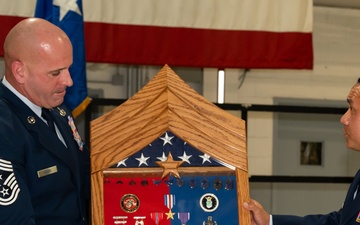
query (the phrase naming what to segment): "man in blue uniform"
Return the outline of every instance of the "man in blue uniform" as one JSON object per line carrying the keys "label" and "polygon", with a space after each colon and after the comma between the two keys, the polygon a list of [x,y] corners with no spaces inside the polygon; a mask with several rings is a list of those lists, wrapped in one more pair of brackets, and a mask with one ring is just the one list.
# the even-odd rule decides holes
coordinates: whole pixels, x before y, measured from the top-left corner
{"label": "man in blue uniform", "polygon": [[[360,169],[350,186],[342,208],[340,210],[332,212],[328,214],[320,215],[308,215],[303,217],[288,215],[269,215],[257,201],[251,199],[249,203],[244,203],[244,208],[250,210],[252,215],[252,225],[331,225],[356,225],[360,223],[360,192],[358,188],[360,181]],[[360,151],[360,77],[357,82],[350,91],[347,98],[349,105],[347,112],[342,116],[340,121],[343,125],[343,130],[346,141],[346,146],[351,149],[356,151]]]}
{"label": "man in blue uniform", "polygon": [[[87,224],[86,206],[88,202],[90,185],[89,150],[80,138],[70,111],[63,104],[66,88],[72,86],[73,82],[69,73],[69,68],[72,63],[72,46],[70,40],[62,30],[45,20],[37,18],[29,18],[18,23],[7,35],[4,45],[5,75],[0,84],[0,219],[0,225],[20,225],[24,224],[49,225],[83,225]],[[42,112],[47,113],[47,118]]]}

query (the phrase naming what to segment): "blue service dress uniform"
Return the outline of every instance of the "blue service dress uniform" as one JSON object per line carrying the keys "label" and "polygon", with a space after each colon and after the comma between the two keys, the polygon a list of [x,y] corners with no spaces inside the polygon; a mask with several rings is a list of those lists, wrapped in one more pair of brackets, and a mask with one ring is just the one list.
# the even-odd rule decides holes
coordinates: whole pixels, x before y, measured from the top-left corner
{"label": "blue service dress uniform", "polygon": [[61,141],[37,115],[13,93],[0,82],[0,200],[0,225],[28,225],[32,224],[41,225],[88,225],[87,206],[90,194],[90,179],[89,148],[81,140],[74,125],[71,113],[65,106],[60,106],[51,111],[55,122],[65,141],[66,147]]}
{"label": "blue service dress uniform", "polygon": [[308,215],[303,217],[282,215],[273,215],[273,225],[310,225],[308,224],[317,225],[360,225],[360,192],[356,194],[356,196],[354,199],[355,192],[357,192],[358,186],[360,182],[360,169],[356,175],[352,183],[349,188],[343,206],[339,211],[335,211],[328,214],[322,215]]}

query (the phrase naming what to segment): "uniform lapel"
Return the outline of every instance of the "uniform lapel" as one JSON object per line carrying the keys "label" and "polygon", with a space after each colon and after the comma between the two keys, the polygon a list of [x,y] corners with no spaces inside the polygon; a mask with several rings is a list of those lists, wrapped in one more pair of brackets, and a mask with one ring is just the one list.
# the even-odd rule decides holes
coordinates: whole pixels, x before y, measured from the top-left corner
{"label": "uniform lapel", "polygon": [[[53,132],[43,130],[40,134],[39,130],[35,130],[38,131],[39,142],[50,152],[63,161],[70,167],[73,172],[75,168],[75,163],[73,159],[73,157],[69,157],[70,152],[69,150]],[[50,128],[46,127],[44,127],[48,129]]]}
{"label": "uniform lapel", "polygon": [[73,164],[74,166],[72,170],[78,182],[80,182],[79,170],[75,169],[80,167],[74,167],[79,163],[78,154],[79,148],[74,139],[73,131],[72,130],[69,124],[69,119],[73,117],[70,114],[70,113],[59,107],[57,107],[51,112],[53,116],[54,121],[56,124],[65,142],[67,147],[66,151],[68,155],[72,155],[67,157],[73,159]]}
{"label": "uniform lapel", "polygon": [[73,154],[77,152],[74,150],[79,150],[79,146],[76,143],[74,139],[74,135],[70,125],[69,118],[69,117],[72,118],[70,114],[63,109],[59,108],[53,110],[53,117],[56,124],[63,137],[66,144]]}

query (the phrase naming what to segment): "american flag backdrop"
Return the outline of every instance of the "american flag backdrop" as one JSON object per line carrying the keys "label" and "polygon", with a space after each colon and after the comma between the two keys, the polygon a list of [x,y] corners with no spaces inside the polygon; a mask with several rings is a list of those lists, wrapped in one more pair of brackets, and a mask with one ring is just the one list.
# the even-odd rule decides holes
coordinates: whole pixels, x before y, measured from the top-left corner
{"label": "american flag backdrop", "polygon": [[[313,64],[312,28],[313,20],[312,0],[218,0],[214,1],[204,0],[111,0],[101,1],[83,0],[83,8],[86,58],[88,62],[95,62],[144,65],[158,65],[162,66],[166,64],[175,66],[226,68],[270,68],[313,69]],[[25,17],[32,17],[37,0],[14,0],[10,1],[0,1],[0,22],[2,26],[0,30],[0,43],[4,40],[6,34],[16,22]],[[58,4],[66,5],[63,10],[73,10],[70,6],[80,0],[53,0]],[[51,0],[41,1],[46,2],[54,2]],[[0,55],[4,54],[0,48]]]}
{"label": "american flag backdrop", "polygon": [[[238,211],[236,185],[236,178],[233,174],[225,175],[215,175],[195,174],[193,175],[183,175],[178,178],[170,175],[161,180],[161,176],[119,177],[108,177],[104,178],[104,210],[105,224],[144,224],[175,225],[188,224],[186,225],[211,224],[211,221],[218,224],[238,225]],[[119,168],[135,168],[158,167],[155,161],[165,161],[170,151],[175,161],[185,161],[180,167],[222,166],[222,164],[183,141],[171,132],[167,131],[157,139],[143,149],[113,166]],[[128,207],[132,209],[127,211],[126,203],[129,203]]]}

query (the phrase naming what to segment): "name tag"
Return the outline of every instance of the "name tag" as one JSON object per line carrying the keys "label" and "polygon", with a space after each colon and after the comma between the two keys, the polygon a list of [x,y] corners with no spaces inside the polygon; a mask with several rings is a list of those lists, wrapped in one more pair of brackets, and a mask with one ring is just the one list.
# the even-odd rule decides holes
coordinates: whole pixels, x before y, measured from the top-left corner
{"label": "name tag", "polygon": [[57,172],[58,172],[57,167],[58,166],[53,166],[48,168],[47,168],[37,171],[38,178],[39,178],[49,175],[53,174]]}

